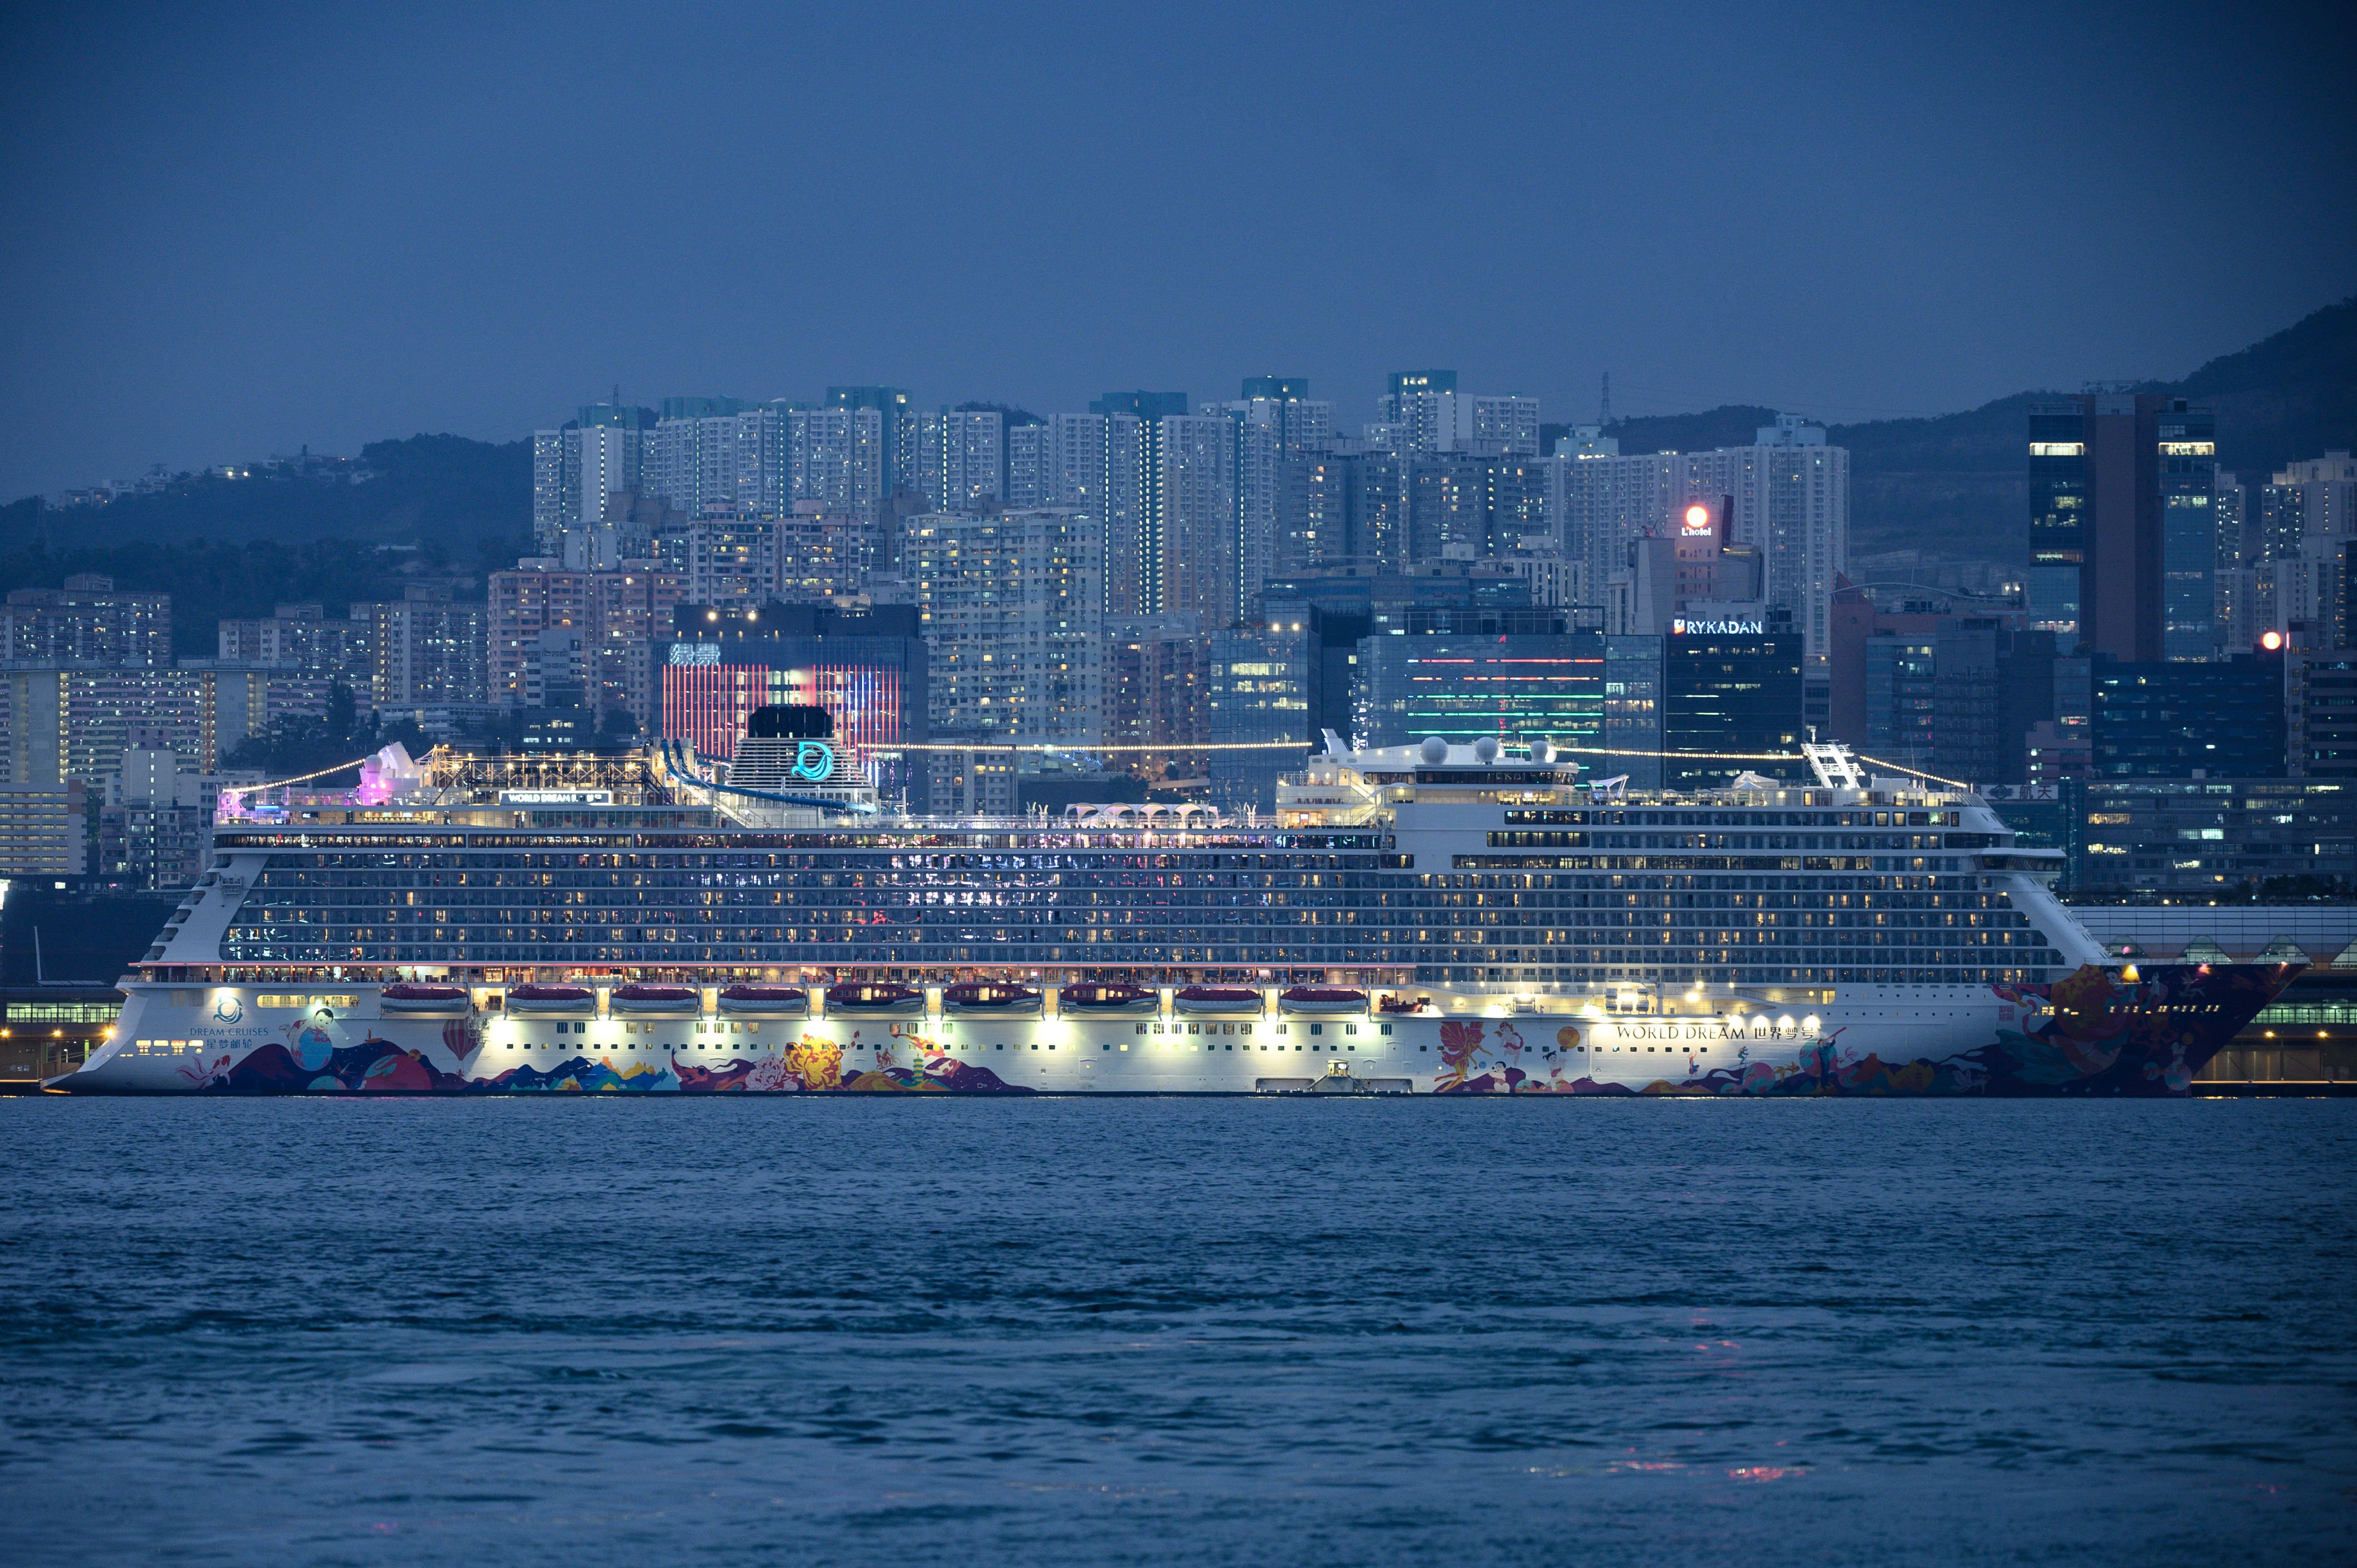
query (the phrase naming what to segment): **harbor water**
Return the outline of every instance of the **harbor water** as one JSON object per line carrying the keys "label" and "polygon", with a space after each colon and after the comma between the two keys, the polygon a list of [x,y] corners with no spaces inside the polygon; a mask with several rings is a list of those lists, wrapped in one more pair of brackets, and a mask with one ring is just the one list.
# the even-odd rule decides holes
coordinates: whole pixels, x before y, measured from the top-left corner
{"label": "harbor water", "polygon": [[2357,1103],[2343,1101],[1691,1101],[891,1098],[1,1101],[0,1559],[14,1563],[2241,1563],[2344,1561],[2357,1539],[2357,1355],[2346,1334],[2357,1270]]}

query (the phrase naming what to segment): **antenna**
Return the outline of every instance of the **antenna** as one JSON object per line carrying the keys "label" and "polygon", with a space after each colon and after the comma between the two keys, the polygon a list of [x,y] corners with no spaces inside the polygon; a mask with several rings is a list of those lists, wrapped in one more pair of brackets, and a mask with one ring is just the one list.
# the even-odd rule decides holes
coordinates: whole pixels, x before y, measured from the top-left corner
{"label": "antenna", "polygon": [[1602,373],[1598,422],[1599,427],[1607,425],[1611,422],[1611,411],[1609,383],[1609,370]]}

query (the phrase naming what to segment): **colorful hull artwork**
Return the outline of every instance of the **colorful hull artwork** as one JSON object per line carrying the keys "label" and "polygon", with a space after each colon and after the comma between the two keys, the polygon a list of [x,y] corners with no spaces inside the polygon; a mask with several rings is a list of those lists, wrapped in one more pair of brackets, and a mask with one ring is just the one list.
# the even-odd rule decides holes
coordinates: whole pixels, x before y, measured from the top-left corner
{"label": "colorful hull artwork", "polygon": [[739,1093],[1249,1093],[1359,1086],[1440,1094],[2164,1096],[2187,1094],[2194,1075],[2285,986],[2292,971],[2276,966],[2147,965],[2131,981],[2089,966],[2051,985],[1956,989],[1935,1007],[1916,995],[1835,1000],[1801,1019],[1781,1006],[1720,1014],[1614,1016],[1504,1011],[1498,997],[1454,999],[1428,1015],[985,1019],[638,1022],[314,1016],[274,1026],[251,1021],[251,1001],[227,988],[203,993],[133,986],[117,1040],[48,1088],[68,1092],[263,1094]]}
{"label": "colorful hull artwork", "polygon": [[[1739,1047],[1735,1062],[1706,1067],[1690,1053],[1685,1073],[1635,1082],[1579,1072],[1572,1060],[1582,1043],[1579,1025],[1539,1031],[1534,1043],[1513,1019],[1495,1026],[1481,1019],[1441,1024],[1447,1071],[1434,1092],[1694,1095],[2165,1096],[2188,1094],[2194,1075],[2285,987],[2291,972],[2269,966],[2190,965],[2150,968],[2131,983],[2086,967],[2059,983],[1999,988],[1996,993],[2018,1008],[2014,1027],[2001,1024],[1990,1041],[1933,1056],[1906,1057],[1844,1044],[1839,1027],[1809,1039],[1800,1049]],[[1702,1026],[1683,1026],[1690,1039],[1710,1037]],[[1666,1019],[1653,1027],[1667,1036],[1682,1026]]]}

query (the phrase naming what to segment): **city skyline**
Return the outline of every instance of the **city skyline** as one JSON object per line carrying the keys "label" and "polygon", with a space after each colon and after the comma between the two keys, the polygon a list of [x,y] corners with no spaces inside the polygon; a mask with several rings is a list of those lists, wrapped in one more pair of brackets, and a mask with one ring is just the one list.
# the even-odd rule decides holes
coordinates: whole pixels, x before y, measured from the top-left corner
{"label": "city skyline", "polygon": [[[1830,421],[1946,412],[2029,387],[2180,373],[2357,286],[2345,254],[2276,238],[2350,228],[2352,134],[2280,61],[2345,54],[2346,31],[2317,17],[2238,18],[2233,29],[2096,19],[2037,28],[2037,49],[2017,49],[2019,16],[1629,23],[1597,12],[1475,16],[1435,38],[1399,14],[1296,13],[1175,35],[1140,18],[943,18],[888,40],[859,20],[769,18],[723,46],[696,28],[599,17],[554,35],[529,17],[420,13],[389,27],[348,16],[157,20],[129,44],[54,17],[24,34],[9,109],[22,225],[10,251],[9,446],[0,451],[0,495],[50,490],[303,446],[341,451],[407,429],[519,439],[554,409],[621,386],[792,396],[834,381],[894,381],[928,406],[974,398],[1072,410],[1106,385],[1163,386],[1222,396],[1245,373],[1308,373],[1347,422],[1369,417],[1390,368],[1452,363],[1472,386],[1538,396],[1561,421],[1590,417],[1607,370],[1621,413],[1758,403]],[[2105,180],[2032,177],[2063,146],[2092,147]],[[1476,250],[1444,215],[1513,211]],[[2201,195],[2203,244],[2184,244],[2185,191]],[[1054,74],[1056,44],[1087,54],[1091,70]],[[1711,45],[1665,55],[1648,41],[1663,30]],[[694,102],[693,113],[632,114],[636,103]]]}

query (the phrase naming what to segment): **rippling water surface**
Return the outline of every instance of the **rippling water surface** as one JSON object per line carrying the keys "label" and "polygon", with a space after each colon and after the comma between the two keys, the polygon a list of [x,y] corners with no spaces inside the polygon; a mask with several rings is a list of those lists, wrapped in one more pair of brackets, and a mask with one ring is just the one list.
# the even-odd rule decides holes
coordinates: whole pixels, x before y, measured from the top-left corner
{"label": "rippling water surface", "polygon": [[1160,1101],[0,1101],[0,1557],[14,1562],[2290,1562],[2347,1557],[2357,1540],[2356,1102],[2000,1103]]}

